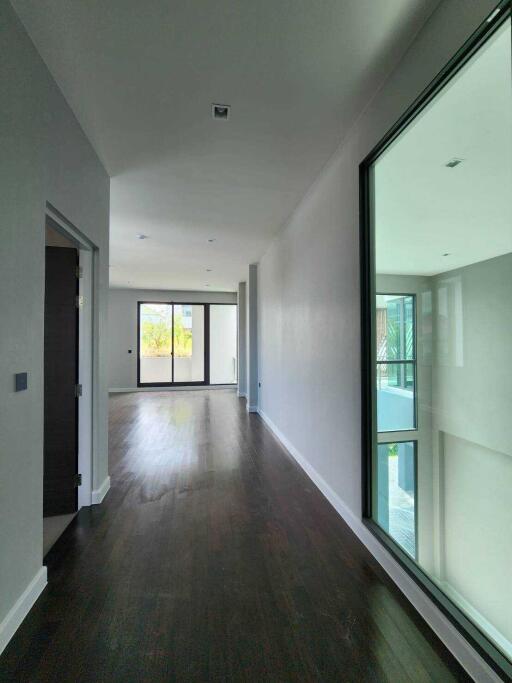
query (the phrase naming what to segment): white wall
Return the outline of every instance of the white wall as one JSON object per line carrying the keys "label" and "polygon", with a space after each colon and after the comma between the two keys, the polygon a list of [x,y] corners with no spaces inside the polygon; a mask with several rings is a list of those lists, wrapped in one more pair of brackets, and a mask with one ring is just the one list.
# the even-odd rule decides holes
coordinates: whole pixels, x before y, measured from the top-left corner
{"label": "white wall", "polygon": [[137,301],[148,301],[186,303],[237,303],[237,293],[215,292],[163,291],[128,289],[109,289],[109,362],[108,373],[110,389],[135,389],[137,385]]}
{"label": "white wall", "polygon": [[[106,327],[107,321],[109,192],[109,178],[8,2],[0,0],[0,43],[3,49],[0,64],[0,87],[2,103],[0,110],[0,289],[1,293],[0,387],[0,649],[14,620],[22,614],[18,608],[1,623],[30,582],[42,576],[43,411],[43,333],[44,311],[45,203],[49,202],[99,248],[96,270],[98,297],[95,313],[99,335],[96,340],[94,376],[97,380],[93,462],[94,472],[93,488],[98,488],[108,474],[107,441]],[[20,393],[13,391],[13,374],[28,371],[28,390]]]}
{"label": "white wall", "polygon": [[504,649],[512,656],[512,594],[511,579],[512,557],[512,366],[510,362],[510,341],[512,337],[512,253],[433,277],[434,335],[432,402],[434,456],[438,462],[439,480],[440,557],[439,578],[463,600],[463,604],[483,616],[495,631]]}
{"label": "white wall", "polygon": [[246,353],[247,391],[247,399],[246,406],[248,411],[253,412],[257,412],[258,404],[259,385],[258,358],[258,264],[250,264],[248,270],[248,277],[246,287]]}
{"label": "white wall", "polygon": [[438,611],[364,528],[360,523],[362,512],[361,487],[359,275],[359,204],[358,165],[493,8],[493,0],[444,0],[417,36],[401,62],[364,112],[260,262],[258,272],[260,409],[299,459],[356,531],[456,654],[482,680],[491,680],[488,668],[469,650]]}
{"label": "white wall", "polygon": [[246,344],[247,332],[246,305],[247,304],[246,283],[241,281],[238,286],[238,392],[239,396],[245,396],[247,391],[247,342]]}

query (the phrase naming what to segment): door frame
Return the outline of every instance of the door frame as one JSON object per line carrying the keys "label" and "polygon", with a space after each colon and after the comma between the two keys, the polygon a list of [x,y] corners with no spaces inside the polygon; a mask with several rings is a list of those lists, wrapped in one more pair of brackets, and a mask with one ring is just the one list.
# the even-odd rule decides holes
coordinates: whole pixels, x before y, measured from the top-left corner
{"label": "door frame", "polygon": [[81,476],[81,484],[78,488],[78,501],[77,510],[92,504],[93,460],[93,439],[95,424],[94,417],[97,406],[94,342],[97,337],[97,322],[95,314],[95,303],[97,299],[98,284],[95,278],[97,272],[98,248],[87,238],[54,207],[47,201],[43,230],[48,225],[76,245],[79,256],[78,260],[81,273],[78,282],[79,297],[83,303],[78,307],[78,382],[82,387],[82,393],[78,400],[78,472]]}

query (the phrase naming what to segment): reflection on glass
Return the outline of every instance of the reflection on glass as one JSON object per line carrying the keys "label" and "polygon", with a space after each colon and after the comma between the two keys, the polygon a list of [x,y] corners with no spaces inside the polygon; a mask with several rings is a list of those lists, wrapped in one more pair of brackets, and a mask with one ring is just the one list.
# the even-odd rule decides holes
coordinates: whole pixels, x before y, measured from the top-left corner
{"label": "reflection on glass", "polygon": [[[375,297],[373,351],[376,362],[373,388],[377,422],[372,452],[372,517],[508,659],[512,660],[512,363],[512,241],[510,191],[512,184],[512,97],[511,30],[509,18],[375,160],[369,174],[371,197],[369,205],[373,232]],[[386,443],[382,432],[402,430],[403,443]],[[455,165],[448,163],[456,155],[461,161]]]}
{"label": "reflection on glass", "polygon": [[204,382],[204,305],[174,304],[174,382]]}
{"label": "reflection on glass", "polygon": [[140,319],[139,323],[140,337],[140,383],[172,383],[172,304],[145,303],[140,305]]}
{"label": "reflection on glass", "polygon": [[378,445],[378,463],[377,474],[378,508],[377,520],[380,526],[411,556],[416,556],[415,501],[415,446],[413,442],[400,442],[398,443],[383,443]]}
{"label": "reflection on glass", "polygon": [[414,429],[415,416],[414,385],[414,365],[410,363],[378,363],[377,368],[377,427],[380,432],[398,431]]}
{"label": "reflection on glass", "polygon": [[236,304],[230,305],[211,304],[210,309],[210,383],[215,384],[234,384],[237,380],[237,308]]}
{"label": "reflection on glass", "polygon": [[415,339],[414,296],[401,294],[379,294],[376,298],[376,345],[377,367],[376,371],[377,385],[377,417],[378,431],[394,431],[415,429]]}
{"label": "reflection on glass", "polygon": [[377,295],[376,315],[377,323],[377,361],[411,360],[414,358],[414,297],[410,295],[394,295]]}

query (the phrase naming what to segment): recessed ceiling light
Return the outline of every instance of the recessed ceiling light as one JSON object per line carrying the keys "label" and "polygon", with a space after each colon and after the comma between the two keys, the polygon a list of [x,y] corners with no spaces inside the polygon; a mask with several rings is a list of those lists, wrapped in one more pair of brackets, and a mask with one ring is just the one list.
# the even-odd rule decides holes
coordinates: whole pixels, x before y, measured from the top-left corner
{"label": "recessed ceiling light", "polygon": [[148,237],[147,235],[140,233],[136,235],[137,239],[142,240],[147,239]]}
{"label": "recessed ceiling light", "polygon": [[445,165],[446,167],[451,168],[458,166],[464,160],[460,158],[451,158]]}
{"label": "recessed ceiling light", "polygon": [[212,117],[217,120],[221,120],[226,121],[229,119],[230,113],[230,105],[221,104],[217,104],[213,103],[212,106]]}
{"label": "recessed ceiling light", "polygon": [[207,287],[209,287],[211,285],[207,283],[207,284],[204,285]]}
{"label": "recessed ceiling light", "polygon": [[446,257],[451,255],[451,253],[446,252],[448,253],[443,253],[443,256]]}
{"label": "recessed ceiling light", "polygon": [[206,269],[206,272],[212,272],[212,270],[210,269]]}
{"label": "recessed ceiling light", "polygon": [[209,243],[213,243],[215,240],[215,238],[209,238],[208,241]]}

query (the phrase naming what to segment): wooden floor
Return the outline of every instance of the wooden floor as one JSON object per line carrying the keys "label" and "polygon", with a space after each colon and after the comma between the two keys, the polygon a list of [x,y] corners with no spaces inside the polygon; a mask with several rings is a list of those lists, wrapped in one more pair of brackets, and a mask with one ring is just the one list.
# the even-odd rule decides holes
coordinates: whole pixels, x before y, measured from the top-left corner
{"label": "wooden floor", "polygon": [[230,390],[119,394],[111,399],[110,446],[112,488],[102,505],[82,510],[47,556],[50,583],[0,659],[0,681],[46,683],[155,683],[175,681],[339,681],[442,682],[470,680],[397,590],[369,554],[255,414],[247,415],[244,403]]}

